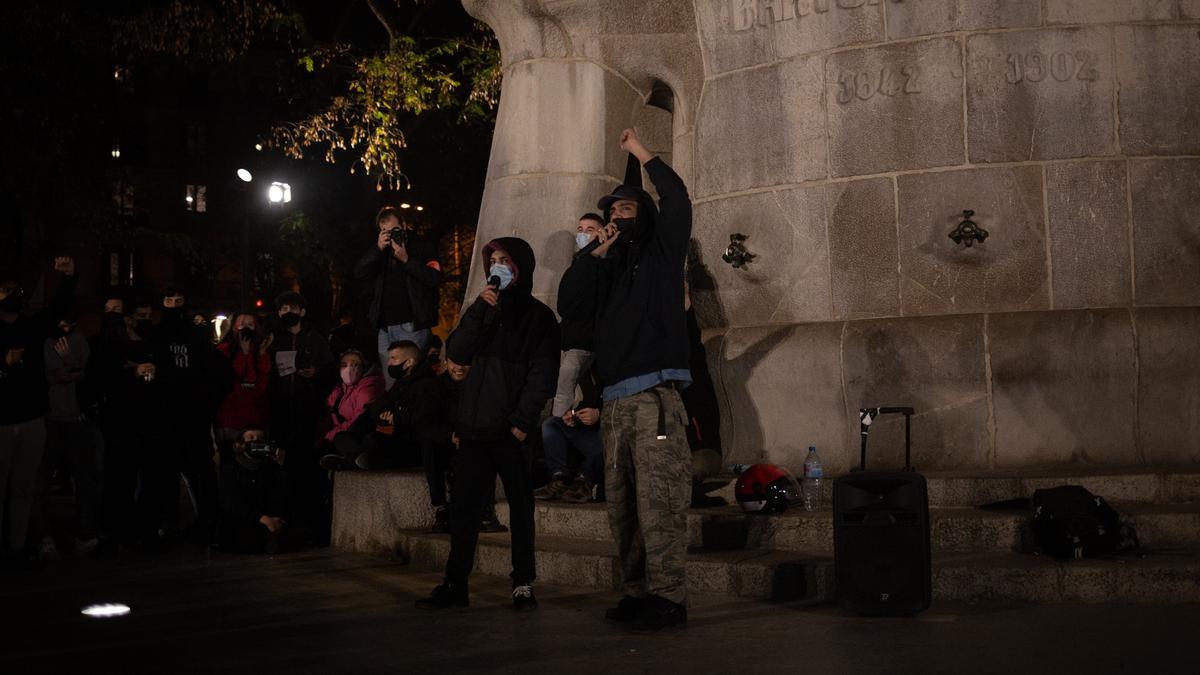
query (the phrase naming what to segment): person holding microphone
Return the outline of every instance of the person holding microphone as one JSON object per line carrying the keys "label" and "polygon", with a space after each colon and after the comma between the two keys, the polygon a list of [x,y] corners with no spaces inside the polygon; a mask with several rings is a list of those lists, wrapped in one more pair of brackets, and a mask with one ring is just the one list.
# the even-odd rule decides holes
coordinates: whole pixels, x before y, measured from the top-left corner
{"label": "person holding microphone", "polygon": [[458,440],[450,517],[451,549],[443,582],[428,597],[417,602],[417,608],[430,610],[469,606],[468,577],[473,567],[481,510],[498,473],[510,508],[513,568],[513,609],[530,612],[538,607],[531,587],[536,575],[534,549],[534,505],[530,458],[523,444],[526,436],[538,428],[543,407],[555,392],[558,377],[560,334],[554,312],[531,295],[535,260],[532,248],[523,239],[508,237],[495,239],[482,248],[483,259],[488,266],[487,285],[466,311],[445,345],[449,363],[471,366],[457,398],[453,429]]}

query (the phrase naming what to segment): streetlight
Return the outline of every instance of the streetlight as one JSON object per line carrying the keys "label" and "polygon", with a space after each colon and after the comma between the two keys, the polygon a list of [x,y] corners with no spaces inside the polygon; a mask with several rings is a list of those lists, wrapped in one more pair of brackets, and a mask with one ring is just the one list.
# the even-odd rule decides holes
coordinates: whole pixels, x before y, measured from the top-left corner
{"label": "streetlight", "polygon": [[292,197],[291,192],[291,188],[289,184],[281,182],[272,182],[268,189],[268,198],[270,202],[274,204],[285,203],[290,203]]}
{"label": "streetlight", "polygon": [[407,203],[402,203],[399,205],[401,209],[407,209],[411,208],[411,204]]}
{"label": "streetlight", "polygon": [[238,178],[244,182],[248,183],[252,181],[252,175],[250,171],[244,168],[237,169],[237,174]]}

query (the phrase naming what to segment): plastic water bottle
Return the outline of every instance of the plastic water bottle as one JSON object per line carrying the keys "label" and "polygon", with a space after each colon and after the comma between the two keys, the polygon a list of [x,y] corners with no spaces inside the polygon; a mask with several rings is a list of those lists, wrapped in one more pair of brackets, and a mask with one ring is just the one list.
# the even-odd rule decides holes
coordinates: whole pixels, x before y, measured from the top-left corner
{"label": "plastic water bottle", "polygon": [[810,446],[803,465],[804,473],[802,484],[802,493],[805,510],[814,511],[820,508],[823,476],[823,469],[815,446]]}

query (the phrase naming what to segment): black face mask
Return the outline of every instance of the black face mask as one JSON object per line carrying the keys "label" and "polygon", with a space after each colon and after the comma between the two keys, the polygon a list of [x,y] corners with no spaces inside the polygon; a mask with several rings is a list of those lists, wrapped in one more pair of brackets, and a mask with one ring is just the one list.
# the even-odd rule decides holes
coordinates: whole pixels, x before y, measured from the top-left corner
{"label": "black face mask", "polygon": [[172,308],[163,308],[162,313],[162,321],[167,322],[177,322],[183,318],[183,307],[174,307]]}
{"label": "black face mask", "polygon": [[399,380],[405,378],[409,373],[402,364],[398,365],[388,365],[387,371],[390,377],[395,380]]}
{"label": "black face mask", "polygon": [[248,341],[254,341],[256,336],[254,330],[248,327],[244,327],[238,331],[238,335],[240,339]]}
{"label": "black face mask", "polygon": [[642,227],[637,218],[617,218],[612,221],[617,227],[619,234],[618,243],[636,243],[641,239],[642,231]]}
{"label": "black face mask", "polygon": [[289,312],[280,316],[280,325],[287,329],[292,328],[300,324],[301,319],[301,314],[293,312]]}
{"label": "black face mask", "polygon": [[69,337],[73,331],[70,329],[55,328],[51,333],[50,337],[55,340]]}
{"label": "black face mask", "polygon": [[19,292],[13,292],[2,300],[0,300],[0,311],[12,314],[20,313],[19,312],[22,306],[21,296]]}
{"label": "black face mask", "polygon": [[153,331],[154,325],[152,321],[148,319],[140,319],[135,321],[134,328],[135,333],[144,339],[148,339]]}
{"label": "black face mask", "polygon": [[127,327],[125,322],[125,318],[120,312],[106,312],[102,318],[101,331],[104,335],[109,336],[119,335],[125,333]]}

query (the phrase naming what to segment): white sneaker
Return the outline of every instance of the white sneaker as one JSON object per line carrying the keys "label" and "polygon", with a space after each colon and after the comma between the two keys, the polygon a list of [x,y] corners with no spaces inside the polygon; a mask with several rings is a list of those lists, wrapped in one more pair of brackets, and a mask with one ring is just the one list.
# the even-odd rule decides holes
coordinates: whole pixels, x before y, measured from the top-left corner
{"label": "white sneaker", "polygon": [[41,541],[38,554],[39,560],[48,561],[58,560],[60,557],[57,547],[53,538],[49,536],[45,536]]}
{"label": "white sneaker", "polygon": [[79,556],[86,556],[96,549],[99,543],[98,538],[94,537],[86,539],[76,539],[75,546],[75,554]]}

